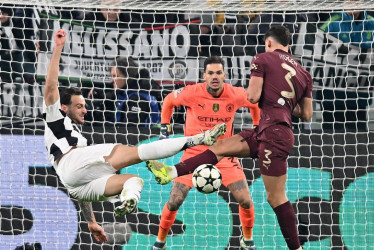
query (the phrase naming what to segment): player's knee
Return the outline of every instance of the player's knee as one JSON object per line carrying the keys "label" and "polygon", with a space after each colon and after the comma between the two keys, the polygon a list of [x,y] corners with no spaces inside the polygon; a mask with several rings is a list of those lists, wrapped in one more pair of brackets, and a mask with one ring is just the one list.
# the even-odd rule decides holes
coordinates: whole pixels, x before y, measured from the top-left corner
{"label": "player's knee", "polygon": [[244,200],[238,204],[240,205],[240,206],[245,209],[249,209],[251,205],[249,198],[248,200]]}
{"label": "player's knee", "polygon": [[267,200],[270,206],[274,208],[275,207],[279,205],[285,203],[283,202],[287,201],[287,197],[281,193],[275,192],[267,192]]}
{"label": "player's knee", "polygon": [[271,192],[267,192],[267,200],[270,205],[274,204],[276,199],[276,195],[275,194]]}
{"label": "player's knee", "polygon": [[106,162],[110,163],[114,168],[118,169],[132,165],[141,162],[138,152],[138,147],[133,146],[129,146],[121,144],[117,144],[114,148],[109,156],[105,156],[104,158]]}
{"label": "player's knee", "polygon": [[210,149],[217,157],[219,156],[224,157],[224,153],[225,145],[224,140],[218,140],[215,144],[210,147]]}
{"label": "player's knee", "polygon": [[174,200],[169,200],[168,203],[168,209],[171,211],[177,211],[182,204],[183,204],[184,200],[180,199],[172,199]]}
{"label": "player's knee", "polygon": [[237,201],[241,207],[245,209],[249,209],[252,205],[252,201],[251,201],[250,197],[239,197],[241,198],[237,199]]}

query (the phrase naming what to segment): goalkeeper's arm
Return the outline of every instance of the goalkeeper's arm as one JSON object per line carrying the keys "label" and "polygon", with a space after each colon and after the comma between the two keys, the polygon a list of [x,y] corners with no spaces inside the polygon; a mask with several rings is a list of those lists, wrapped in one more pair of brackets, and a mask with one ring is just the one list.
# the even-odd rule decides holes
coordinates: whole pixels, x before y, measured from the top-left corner
{"label": "goalkeeper's arm", "polygon": [[170,124],[171,118],[174,112],[174,108],[175,106],[173,102],[173,97],[174,93],[173,92],[169,94],[168,94],[164,100],[162,107],[161,116],[161,122],[160,135],[159,139],[165,139],[169,137],[171,130],[171,126]]}
{"label": "goalkeeper's arm", "polygon": [[258,103],[254,104],[253,104],[248,101],[247,107],[249,108],[251,115],[253,123],[253,126],[254,128],[258,126],[259,124],[261,112],[258,106]]}
{"label": "goalkeeper's arm", "polygon": [[97,224],[93,211],[91,202],[87,202],[79,200],[78,199],[78,203],[84,217],[88,224],[88,228],[90,232],[94,235],[95,239],[99,242],[105,242],[108,240],[106,235],[102,227]]}

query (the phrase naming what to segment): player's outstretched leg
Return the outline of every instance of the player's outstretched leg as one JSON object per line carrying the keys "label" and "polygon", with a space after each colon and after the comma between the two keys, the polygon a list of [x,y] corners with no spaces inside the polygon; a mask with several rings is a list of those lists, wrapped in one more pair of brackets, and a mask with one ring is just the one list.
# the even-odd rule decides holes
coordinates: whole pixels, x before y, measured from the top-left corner
{"label": "player's outstretched leg", "polygon": [[164,158],[169,157],[178,153],[188,148],[200,145],[207,145],[209,146],[214,144],[219,136],[223,135],[226,131],[226,124],[221,123],[203,133],[191,136],[167,139],[156,141],[138,146],[138,151],[139,159],[137,159],[133,162],[123,164],[120,166],[127,165],[126,166],[138,163],[138,160],[144,161]]}
{"label": "player's outstretched leg", "polygon": [[141,195],[141,193],[144,183],[143,179],[142,179],[138,177],[133,177],[129,179],[124,183],[123,188],[120,195],[120,200],[122,203],[121,205],[116,207],[114,211],[116,216],[123,216],[127,214],[132,213],[136,208]]}
{"label": "player's outstretched leg", "polygon": [[215,165],[218,161],[217,157],[212,151],[208,149],[206,151],[177,164],[174,166],[169,166],[159,161],[153,160],[146,161],[146,165],[149,171],[153,173],[157,182],[162,185],[169,183],[173,179],[180,176],[193,173],[196,168],[202,164],[211,164]]}
{"label": "player's outstretched leg", "polygon": [[[155,176],[156,181],[160,184],[163,185],[168,183],[171,182],[174,178],[178,177],[177,169],[173,166],[169,166],[161,162],[154,160],[148,160],[147,162],[146,160],[146,165],[149,171],[151,171]],[[222,123],[223,124],[218,124],[214,127],[211,129],[206,131],[202,134],[200,134],[199,143],[201,145],[208,145],[210,146],[214,144],[219,136],[223,135],[226,131],[226,124]]]}

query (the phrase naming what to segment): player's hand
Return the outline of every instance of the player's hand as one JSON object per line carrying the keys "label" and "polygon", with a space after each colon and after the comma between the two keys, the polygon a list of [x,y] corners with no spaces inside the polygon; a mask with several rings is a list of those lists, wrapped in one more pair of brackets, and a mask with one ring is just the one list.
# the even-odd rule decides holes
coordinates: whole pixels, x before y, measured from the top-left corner
{"label": "player's hand", "polygon": [[108,239],[105,232],[103,228],[96,223],[94,222],[90,222],[92,223],[88,223],[88,227],[89,231],[93,234],[94,238],[99,242],[107,242],[108,240]]}
{"label": "player's hand", "polygon": [[160,135],[159,140],[165,139],[169,138],[171,130],[171,125],[169,124],[161,124],[160,131]]}
{"label": "player's hand", "polygon": [[258,127],[258,125],[252,125],[253,130],[254,129]]}
{"label": "player's hand", "polygon": [[93,88],[95,87],[92,87],[89,92],[87,96],[88,99],[91,99],[93,97],[95,89]]}
{"label": "player's hand", "polygon": [[66,40],[66,31],[61,29],[59,29],[54,35],[55,45],[58,46],[63,46],[65,44]]}

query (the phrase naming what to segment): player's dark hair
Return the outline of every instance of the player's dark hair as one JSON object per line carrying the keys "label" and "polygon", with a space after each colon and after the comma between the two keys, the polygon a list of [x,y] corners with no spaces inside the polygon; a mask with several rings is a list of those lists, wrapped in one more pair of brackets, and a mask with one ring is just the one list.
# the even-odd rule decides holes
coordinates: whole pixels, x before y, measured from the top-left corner
{"label": "player's dark hair", "polygon": [[138,72],[139,68],[134,59],[131,57],[117,56],[112,62],[110,66],[111,66],[111,68],[115,67],[118,69],[120,73],[127,77],[135,79],[138,78]]}
{"label": "player's dark hair", "polygon": [[71,96],[76,95],[82,95],[82,93],[80,89],[73,87],[69,88],[66,88],[60,89],[60,103],[66,105],[70,105],[71,103]]}
{"label": "player's dark hair", "polygon": [[275,25],[277,26],[272,26],[266,33],[264,37],[264,42],[267,38],[271,37],[284,46],[288,46],[290,43],[291,39],[291,35],[289,29],[285,27],[280,25]]}
{"label": "player's dark hair", "polygon": [[0,11],[1,13],[5,13],[8,14],[9,17],[13,17],[14,15],[14,10],[15,6],[10,4],[2,4],[0,7]]}
{"label": "player's dark hair", "polygon": [[207,65],[212,64],[221,64],[224,70],[224,61],[221,57],[215,56],[210,56],[212,57],[208,57],[204,62],[204,72],[206,71]]}

